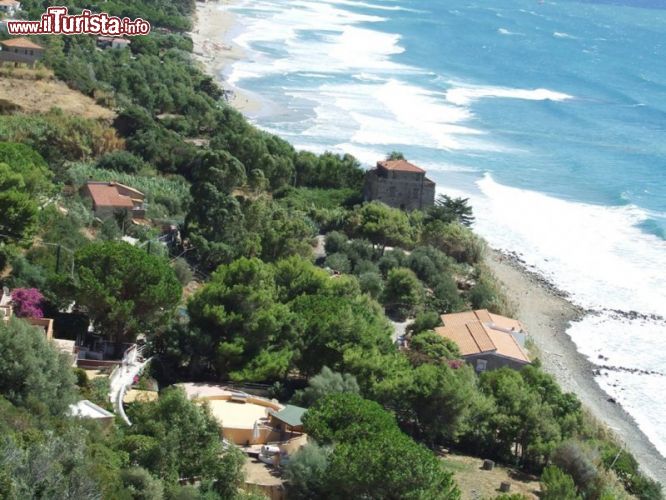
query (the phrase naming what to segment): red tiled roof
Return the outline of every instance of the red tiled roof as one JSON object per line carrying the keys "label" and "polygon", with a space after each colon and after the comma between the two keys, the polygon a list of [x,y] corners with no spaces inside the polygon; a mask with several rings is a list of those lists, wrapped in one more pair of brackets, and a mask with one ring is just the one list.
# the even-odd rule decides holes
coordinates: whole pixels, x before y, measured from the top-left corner
{"label": "red tiled roof", "polygon": [[435,329],[436,333],[451,340],[457,344],[462,355],[466,356],[483,353],[493,353],[520,361],[529,364],[529,359],[517,341],[511,333],[511,331],[521,332],[523,328],[517,320],[490,313],[486,310],[472,311],[442,315],[443,326]]}
{"label": "red tiled roof", "polygon": [[425,170],[418,167],[405,160],[386,160],[384,161],[380,161],[376,164],[380,167],[388,170],[405,172],[418,173],[425,173]]}
{"label": "red tiled roof", "polygon": [[43,48],[30,40],[24,37],[14,38],[6,40],[0,42],[3,46],[9,47],[13,47],[33,49],[43,49]]}
{"label": "red tiled roof", "polygon": [[21,3],[20,2],[16,0],[0,0],[0,5],[15,6],[16,6]]}
{"label": "red tiled roof", "polygon": [[133,208],[134,204],[132,200],[129,196],[121,195],[118,191],[116,185],[113,183],[95,183],[91,182],[86,185],[96,206],[126,208]]}

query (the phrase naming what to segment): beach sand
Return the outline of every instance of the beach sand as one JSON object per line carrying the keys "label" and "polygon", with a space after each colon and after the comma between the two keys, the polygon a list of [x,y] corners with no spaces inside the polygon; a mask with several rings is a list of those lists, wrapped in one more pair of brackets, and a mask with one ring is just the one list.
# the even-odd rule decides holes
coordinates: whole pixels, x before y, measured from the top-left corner
{"label": "beach sand", "polygon": [[564,390],[575,393],[595,418],[606,424],[635,456],[645,473],[666,485],[666,461],[640,430],[630,415],[618,404],[609,401],[609,397],[595,382],[593,372],[597,367],[577,350],[575,344],[566,333],[569,323],[581,317],[585,312],[576,307],[559,292],[538,276],[526,269],[516,258],[489,250],[486,261],[496,276],[504,285],[505,291],[517,308],[517,316],[525,326],[538,350],[544,370],[553,375]]}
{"label": "beach sand", "polygon": [[[525,325],[538,350],[544,369],[553,375],[565,391],[576,393],[592,415],[609,427],[635,456],[647,474],[666,485],[666,461],[638,428],[630,415],[624,411],[620,405],[610,402],[608,395],[594,382],[593,371],[596,367],[576,350],[576,346],[566,333],[569,323],[579,318],[584,312],[569,302],[560,293],[537,276],[524,268],[517,259],[489,250],[486,262],[505,286],[507,294],[517,307],[518,317]],[[258,113],[262,106],[259,98],[225,83],[221,77],[226,66],[243,58],[245,54],[242,48],[231,43],[230,38],[236,20],[233,14],[218,7],[230,4],[232,0],[197,2],[197,8],[195,28],[191,34],[194,44],[194,54],[207,73],[220,81],[225,89],[234,91],[228,103],[244,114]]]}
{"label": "beach sand", "polygon": [[247,114],[257,113],[262,107],[261,100],[245,91],[235,88],[223,80],[223,72],[226,67],[241,59],[245,56],[244,50],[230,40],[236,21],[234,14],[219,7],[231,4],[233,0],[221,0],[219,1],[196,2],[196,16],[194,22],[194,29],[190,34],[194,44],[193,53],[197,61],[202,65],[205,72],[220,82],[224,90],[231,91],[228,97],[228,103],[242,113]]}

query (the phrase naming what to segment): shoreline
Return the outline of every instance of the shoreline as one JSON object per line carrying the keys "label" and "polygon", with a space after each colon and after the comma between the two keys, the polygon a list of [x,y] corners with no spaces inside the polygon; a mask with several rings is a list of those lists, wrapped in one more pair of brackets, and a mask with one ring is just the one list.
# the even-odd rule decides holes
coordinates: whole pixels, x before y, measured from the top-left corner
{"label": "shoreline", "polygon": [[610,397],[595,381],[595,371],[600,368],[577,350],[576,345],[566,332],[570,324],[585,316],[586,311],[568,300],[565,292],[559,290],[537,273],[525,267],[517,256],[495,250],[488,250],[485,262],[501,283],[505,292],[517,309],[517,317],[525,326],[540,355],[543,369],[555,377],[563,391],[575,393],[592,416],[609,428],[635,457],[644,473],[666,486],[666,461],[642,431],[631,415]]}
{"label": "shoreline", "polygon": [[260,99],[246,91],[236,88],[224,80],[224,72],[229,66],[245,57],[246,53],[244,49],[230,40],[237,20],[234,14],[219,7],[232,5],[233,0],[204,1],[202,2],[196,1],[196,10],[193,22],[193,29],[190,33],[193,43],[193,55],[202,67],[204,72],[219,82],[227,92],[226,97],[227,103],[236,110],[244,114],[254,114],[259,113],[263,106]]}
{"label": "shoreline", "polygon": [[[578,351],[576,345],[566,332],[570,324],[585,316],[588,312],[569,301],[566,293],[558,289],[536,272],[526,267],[516,254],[489,250],[486,259],[486,263],[502,284],[506,294],[517,307],[517,317],[524,324],[539,353],[544,370],[554,376],[564,392],[574,392],[592,416],[609,428],[635,457],[646,474],[666,485],[666,461],[640,429],[635,420],[598,385],[594,378],[594,372],[602,367],[593,363]],[[191,34],[194,45],[193,54],[205,72],[231,91],[227,99],[228,104],[246,116],[260,113],[263,107],[260,97],[229,85],[224,78],[224,70],[247,55],[244,49],[231,41],[237,20],[234,14],[219,7],[232,5],[234,0],[197,2],[193,30]]]}

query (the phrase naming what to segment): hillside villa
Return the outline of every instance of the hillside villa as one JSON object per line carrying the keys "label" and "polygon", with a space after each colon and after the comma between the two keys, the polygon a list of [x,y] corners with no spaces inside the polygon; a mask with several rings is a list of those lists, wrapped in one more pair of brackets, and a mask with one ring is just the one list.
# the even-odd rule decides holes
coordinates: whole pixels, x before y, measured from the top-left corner
{"label": "hillside villa", "polygon": [[145,197],[144,193],[125,185],[115,182],[106,182],[90,181],[85,184],[81,190],[82,196],[91,198],[93,206],[93,211],[96,217],[103,219],[109,218],[114,216],[120,212],[124,212],[133,220],[141,220],[145,218]]}
{"label": "hillside villa", "polygon": [[435,328],[435,332],[439,335],[454,342],[458,347],[463,358],[479,372],[496,369],[506,366],[511,368],[518,369],[530,363],[524,347],[527,334],[519,321],[499,315],[491,313],[486,309],[441,315],[443,326]]}
{"label": "hillside villa", "polygon": [[283,481],[276,470],[286,463],[292,455],[307,443],[307,436],[303,431],[302,417],[306,409],[297,406],[281,404],[277,401],[253,395],[223,386],[193,383],[176,384],[185,390],[188,398],[197,402],[208,404],[212,414],[218,422],[224,440],[237,446],[246,454],[244,469],[246,486],[252,491],[259,489],[267,498],[278,500],[286,499]]}
{"label": "hillside villa", "polygon": [[278,447],[283,454],[289,454],[295,451],[306,442],[301,419],[306,410],[295,406],[282,404],[274,400],[252,395],[222,386],[191,383],[177,384],[184,389],[189,399],[199,402],[207,402],[214,416],[220,424],[225,440],[236,445],[252,448],[257,445],[262,446],[270,443]]}
{"label": "hillside villa", "polygon": [[365,176],[364,195],[365,201],[379,201],[395,208],[406,210],[424,209],[434,204],[436,184],[426,177],[426,171],[403,159],[401,160],[389,160],[377,162],[376,168],[368,171]]}
{"label": "hillside villa", "polygon": [[13,63],[14,65],[25,64],[30,67],[33,67],[37,61],[41,59],[44,53],[44,48],[25,37],[13,38],[6,40],[0,42],[0,63]]}

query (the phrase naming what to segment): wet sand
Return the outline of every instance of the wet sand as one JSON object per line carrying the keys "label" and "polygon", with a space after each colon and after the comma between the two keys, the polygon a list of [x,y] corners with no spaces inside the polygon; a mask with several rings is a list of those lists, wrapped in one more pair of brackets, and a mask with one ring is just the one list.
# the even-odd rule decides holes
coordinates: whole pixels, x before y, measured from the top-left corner
{"label": "wet sand", "polygon": [[230,0],[221,0],[219,1],[197,2],[193,30],[190,34],[194,43],[193,53],[196,59],[202,66],[205,72],[218,80],[224,90],[229,91],[227,98],[228,103],[243,114],[250,114],[258,112],[262,106],[260,100],[245,91],[235,88],[223,80],[223,72],[229,65],[242,59],[245,55],[243,48],[231,42],[232,33],[237,21],[233,13],[224,8],[234,2]]}
{"label": "wet sand", "polygon": [[518,319],[524,324],[538,351],[544,370],[553,375],[564,390],[575,393],[595,418],[607,425],[634,455],[646,474],[666,485],[666,461],[642,432],[629,414],[618,404],[610,401],[609,397],[594,380],[594,371],[598,367],[577,351],[576,346],[566,332],[570,323],[582,317],[585,312],[567,300],[565,295],[534,273],[526,269],[516,257],[489,250],[486,261],[494,273],[504,285],[506,294],[516,306]]}

